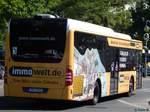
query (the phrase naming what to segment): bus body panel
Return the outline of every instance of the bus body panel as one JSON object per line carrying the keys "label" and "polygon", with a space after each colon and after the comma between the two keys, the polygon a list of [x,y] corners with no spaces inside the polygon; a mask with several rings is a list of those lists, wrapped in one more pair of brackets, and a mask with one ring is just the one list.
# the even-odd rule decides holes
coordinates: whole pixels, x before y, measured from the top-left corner
{"label": "bus body panel", "polygon": [[[65,79],[66,81],[66,69],[70,67],[70,69],[74,68],[70,65],[72,65],[73,57],[71,62],[70,59],[68,62],[67,58],[71,59],[72,52],[73,52],[70,45],[73,43],[69,44],[70,42],[69,37],[66,37],[66,41],[65,50],[63,58],[61,62],[57,64],[53,63],[49,64],[50,63],[44,63],[24,62],[20,62],[12,60],[10,53],[10,42],[9,35],[6,40],[6,49],[8,49],[7,52],[5,64],[6,64],[7,71],[5,77],[5,82],[4,87],[5,91],[4,92],[5,96],[25,97],[38,98],[57,99],[67,100],[71,100],[72,98],[72,86],[66,86]],[[69,36],[68,32],[66,32],[67,34],[67,36]]]}
{"label": "bus body panel", "polygon": [[118,90],[119,95],[121,93],[125,93],[129,91],[129,85],[131,77],[133,76],[134,80],[134,91],[136,87],[136,72],[134,71],[124,71],[126,72],[121,72],[119,73],[119,77]]}
{"label": "bus body panel", "polygon": [[82,96],[83,94],[83,90],[84,76],[82,75],[78,75],[80,76],[74,76],[73,79],[73,97],[75,98],[77,96]]}
{"label": "bus body panel", "polygon": [[111,76],[110,78],[110,72],[108,72],[106,73],[106,77],[107,83],[106,81],[107,85],[107,96],[110,96],[110,80]]}
{"label": "bus body panel", "polygon": [[[72,94],[69,90],[67,86],[65,85],[66,73],[66,56],[65,56],[61,64],[55,64],[51,65],[47,64],[36,64],[38,66],[34,66],[36,65],[34,64],[26,64],[18,62],[16,63],[12,61],[12,64],[8,65],[6,65],[8,69],[7,79],[7,83],[5,87],[5,90],[9,90],[4,92],[6,96],[31,97],[37,97],[38,99],[38,95],[40,95],[39,98],[43,98],[54,99],[69,99],[68,94]],[[25,77],[27,76],[13,76],[9,75],[12,73],[9,73],[10,71],[16,73],[16,75],[19,75],[19,73],[22,73],[22,75],[24,75],[29,72],[25,71],[26,68],[32,68],[32,78],[31,76]],[[22,67],[24,71],[22,72]],[[14,69],[14,66],[15,66],[16,69]],[[12,69],[13,67],[13,70],[10,69]]]}

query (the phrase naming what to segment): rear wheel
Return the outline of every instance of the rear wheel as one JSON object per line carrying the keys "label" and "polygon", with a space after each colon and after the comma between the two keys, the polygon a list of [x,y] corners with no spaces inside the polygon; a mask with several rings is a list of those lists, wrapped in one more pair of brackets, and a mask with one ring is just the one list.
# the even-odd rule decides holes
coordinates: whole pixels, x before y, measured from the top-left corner
{"label": "rear wheel", "polygon": [[100,87],[97,81],[95,84],[94,90],[93,97],[93,99],[91,101],[91,103],[92,105],[96,105],[99,101],[100,97]]}
{"label": "rear wheel", "polygon": [[131,78],[129,86],[129,90],[128,95],[129,97],[133,95],[134,93],[134,82],[133,78]]}

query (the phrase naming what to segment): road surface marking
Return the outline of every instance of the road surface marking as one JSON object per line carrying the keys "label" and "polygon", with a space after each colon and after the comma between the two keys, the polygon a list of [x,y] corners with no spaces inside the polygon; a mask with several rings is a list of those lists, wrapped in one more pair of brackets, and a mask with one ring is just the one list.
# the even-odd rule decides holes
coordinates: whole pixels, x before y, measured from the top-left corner
{"label": "road surface marking", "polygon": [[145,88],[138,90],[139,91],[146,92],[150,92],[150,88]]}
{"label": "road surface marking", "polygon": [[150,90],[150,88],[142,88],[144,89],[140,89],[145,91]]}
{"label": "road surface marking", "polygon": [[123,100],[117,100],[120,102],[133,107],[139,108],[148,109],[146,107],[139,105],[133,104]]}

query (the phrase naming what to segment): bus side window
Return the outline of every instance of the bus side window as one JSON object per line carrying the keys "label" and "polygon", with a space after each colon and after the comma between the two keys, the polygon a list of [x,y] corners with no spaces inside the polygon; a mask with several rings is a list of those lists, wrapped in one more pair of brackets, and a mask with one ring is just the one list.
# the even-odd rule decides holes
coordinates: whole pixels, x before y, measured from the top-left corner
{"label": "bus side window", "polygon": [[98,44],[98,48],[100,51],[104,51],[106,48],[106,41],[105,37],[99,37],[97,40]]}

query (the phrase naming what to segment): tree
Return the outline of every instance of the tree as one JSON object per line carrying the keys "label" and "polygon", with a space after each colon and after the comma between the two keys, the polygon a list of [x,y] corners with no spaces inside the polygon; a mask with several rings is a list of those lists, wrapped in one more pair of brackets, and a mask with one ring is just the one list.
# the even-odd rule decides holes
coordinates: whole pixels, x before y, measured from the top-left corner
{"label": "tree", "polygon": [[57,6],[54,10],[57,14],[62,16],[63,17],[71,18],[85,21],[95,23],[100,24],[103,18],[102,19],[102,15],[104,15],[105,10],[107,10],[105,6],[105,5],[104,1],[100,1],[96,0],[98,1],[90,0],[63,0],[60,5]]}
{"label": "tree", "polygon": [[89,22],[102,25],[108,27],[110,27],[114,29],[119,32],[126,32],[129,30],[127,30],[132,24],[131,17],[132,19],[131,12],[128,10],[124,10],[126,4],[132,4],[134,0],[95,0],[97,1],[93,0],[63,0],[54,10],[54,12],[63,17],[68,17],[72,18]]}
{"label": "tree", "polygon": [[[0,0],[0,38],[4,37],[4,35],[6,31],[8,25],[7,24],[11,17],[28,17],[33,16],[39,13],[45,13],[56,14],[62,17],[71,18],[75,19],[89,22],[93,23],[112,28],[116,31],[121,32],[127,33],[131,33],[131,35],[134,30],[131,32],[131,28],[132,29],[136,28],[136,18],[132,20],[132,16],[137,15],[134,13],[136,9],[131,12],[129,9],[125,9],[126,6],[131,6],[138,0],[81,0],[32,0]],[[134,23],[135,27],[132,27],[132,23]],[[130,26],[130,31],[129,29]]]}
{"label": "tree", "polygon": [[[147,20],[150,20],[150,15],[149,17],[150,13],[150,1],[148,0],[138,0],[136,3],[135,7],[134,8],[133,7],[131,11],[132,13],[133,25],[129,28],[130,32],[132,35],[135,34],[136,31],[138,33],[137,38],[141,40],[143,40],[143,36],[145,32],[146,33],[144,30],[146,23]],[[147,24],[150,28],[150,23],[148,23]],[[149,46],[150,48],[150,44],[148,44]]]}
{"label": "tree", "polygon": [[132,16],[130,11],[128,10],[124,10],[124,8],[120,8],[119,11],[117,8],[117,11],[109,12],[108,14],[108,18],[107,16],[108,20],[109,27],[111,27],[117,31],[123,33],[128,33],[128,29],[131,25],[132,27]]}

